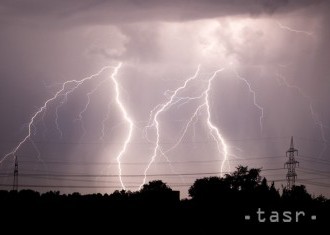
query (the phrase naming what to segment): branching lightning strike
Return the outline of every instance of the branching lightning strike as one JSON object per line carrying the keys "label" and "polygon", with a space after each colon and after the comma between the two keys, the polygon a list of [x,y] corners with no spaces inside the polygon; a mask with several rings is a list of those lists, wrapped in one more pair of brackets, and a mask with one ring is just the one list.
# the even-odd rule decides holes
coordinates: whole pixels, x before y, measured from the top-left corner
{"label": "branching lightning strike", "polygon": [[325,128],[327,128],[327,126],[323,124],[323,123],[319,116],[314,110],[311,97],[306,94],[301,88],[295,85],[290,84],[287,80],[286,77],[279,73],[276,74],[276,75],[284,84],[287,88],[291,89],[296,90],[299,95],[306,99],[309,104],[309,111],[310,109],[311,116],[315,124],[320,130],[321,138],[323,142],[323,148],[320,153],[319,156],[319,157],[323,157],[322,156],[325,151],[327,147],[328,141],[326,138],[325,133]]}
{"label": "branching lightning strike", "polygon": [[146,132],[146,137],[147,135],[147,130],[150,128],[154,127],[156,131],[156,137],[154,150],[149,162],[144,172],[144,177],[143,182],[140,186],[140,188],[145,184],[147,176],[147,173],[150,167],[155,160],[157,156],[158,152],[162,152],[161,148],[159,143],[160,139],[159,120],[158,119],[159,115],[168,109],[176,103],[175,99],[178,93],[187,87],[188,83],[196,79],[198,75],[200,70],[200,66],[198,66],[196,73],[191,77],[186,80],[183,85],[176,89],[172,94],[167,102],[160,105],[158,105],[151,111],[148,126],[145,128]]}
{"label": "branching lightning strike", "polygon": [[213,81],[217,74],[218,73],[224,70],[225,69],[220,69],[216,71],[215,71],[211,78],[209,79],[207,88],[205,92],[205,103],[201,105],[206,105],[207,117],[207,123],[209,127],[211,136],[213,137],[217,144],[219,154],[221,155],[222,151],[221,152],[221,147],[222,145],[223,153],[223,159],[221,164],[220,173],[221,171],[221,176],[223,175],[223,171],[224,165],[227,162],[229,165],[228,157],[229,153],[228,151],[228,147],[224,138],[220,133],[220,132],[217,126],[213,124],[211,120],[211,116],[209,99],[209,95],[211,88],[212,81]]}
{"label": "branching lightning strike", "polygon": [[[46,111],[49,105],[53,102],[54,102],[60,97],[64,96],[64,99],[68,97],[66,96],[71,93],[87,81],[96,78],[106,70],[112,68],[111,66],[105,66],[99,71],[97,73],[79,80],[70,80],[65,82],[61,84],[61,88],[50,98],[44,102],[44,104],[40,107],[38,109],[32,116],[29,122],[28,123],[28,132],[26,136],[14,147],[12,151],[4,155],[2,159],[0,161],[0,166],[9,156],[15,157],[15,156],[24,144],[29,140],[34,141],[30,139],[33,133],[34,125],[36,121],[36,119]],[[60,104],[60,107],[63,103],[63,99]],[[37,151],[38,153],[38,157],[39,155],[39,151]],[[35,144],[33,147],[36,148]],[[72,87],[69,86],[74,86]]]}
{"label": "branching lightning strike", "polygon": [[[87,110],[90,104],[91,98],[91,97],[101,86],[102,85],[107,81],[108,81],[108,78],[107,78],[98,83],[95,88],[88,92],[86,96],[87,96],[87,100],[84,107],[80,113],[79,114],[77,119],[75,120],[80,122],[83,133],[82,138],[84,137],[87,131],[85,125],[84,126],[83,116],[84,114]],[[102,127],[102,134],[104,137],[104,131]],[[108,112],[106,116],[107,118],[108,116]],[[103,125],[104,123],[102,122],[102,126]],[[109,109],[109,104],[108,107]]]}
{"label": "branching lightning strike", "polygon": [[118,164],[119,178],[122,187],[125,191],[125,186],[122,179],[122,175],[121,160],[122,157],[126,151],[128,145],[131,139],[133,131],[134,124],[130,117],[129,116],[127,111],[120,98],[120,90],[118,82],[116,79],[116,76],[122,64],[121,62],[115,69],[111,76],[111,78],[114,84],[115,88],[115,99],[124,119],[127,123],[129,128],[127,136],[124,142],[124,143],[123,147],[119,153],[116,158]]}
{"label": "branching lightning strike", "polygon": [[[63,133],[61,129],[58,121],[59,117],[59,110],[68,100],[68,96],[73,92],[81,85],[80,83],[76,83],[72,88],[70,88],[62,94],[60,95],[64,97],[62,99],[56,107],[55,110],[55,122],[56,128],[60,135],[60,139],[61,138],[63,137]],[[45,110],[46,112],[46,109]]]}
{"label": "branching lightning strike", "polygon": [[[186,133],[189,127],[198,117],[198,116],[203,108],[207,109],[206,110],[207,117],[206,119],[206,123],[209,129],[211,135],[215,141],[216,142],[219,155],[223,155],[222,161],[220,169],[221,175],[222,175],[224,171],[223,169],[226,162],[229,163],[227,160],[228,160],[229,153],[228,146],[224,138],[220,133],[219,129],[211,120],[210,102],[209,98],[209,94],[211,90],[212,82],[218,73],[224,70],[225,69],[220,69],[216,71],[215,71],[213,75],[208,79],[207,83],[207,87],[200,97],[196,97],[199,98],[204,98],[204,102],[198,106],[193,114],[190,118],[183,130],[182,134],[178,140],[172,147],[168,149],[165,153],[167,153],[175,148],[179,145]],[[190,98],[193,99],[197,99],[194,97]]]}
{"label": "branching lightning strike", "polygon": [[291,32],[295,33],[304,34],[311,37],[312,35],[313,37],[313,33],[307,31],[294,29],[288,26],[284,25],[277,21],[277,24],[281,29],[290,31]]}
{"label": "branching lightning strike", "polygon": [[256,94],[255,90],[252,89],[251,85],[247,80],[247,79],[243,77],[236,71],[234,71],[235,74],[237,78],[244,82],[247,86],[248,88],[250,93],[252,93],[253,97],[253,102],[255,107],[260,110],[260,114],[259,121],[260,129],[262,132],[263,128],[263,123],[264,111],[263,107],[262,107],[257,103]]}
{"label": "branching lightning strike", "polygon": [[[194,76],[187,79],[182,86],[173,91],[169,97],[167,102],[163,104],[157,106],[151,111],[150,115],[149,124],[146,129],[154,127],[156,131],[156,137],[155,144],[151,158],[144,172],[144,178],[140,188],[145,184],[147,176],[147,172],[157,156],[159,151],[162,155],[166,156],[167,153],[174,149],[180,144],[188,129],[196,120],[201,112],[205,107],[207,116],[206,121],[210,134],[213,138],[217,144],[217,148],[219,155],[223,155],[221,166],[221,172],[223,172],[224,165],[228,159],[229,154],[228,147],[224,138],[220,133],[218,128],[211,120],[211,116],[209,94],[212,86],[212,82],[218,73],[225,69],[220,69],[214,72],[214,74],[209,78],[207,82],[207,86],[200,96],[194,97],[178,97],[178,95],[182,90],[186,89],[189,83],[196,79],[200,69],[200,65],[198,68]],[[160,132],[159,115],[172,107],[182,101],[185,103],[178,104],[181,106],[193,100],[203,100],[202,104],[199,105],[195,110],[195,111],[188,120],[180,136],[173,146],[165,151],[163,151],[160,145]],[[166,95],[170,94],[170,92],[166,92]]]}
{"label": "branching lightning strike", "polygon": [[107,111],[102,121],[102,124],[101,135],[99,139],[102,141],[104,141],[104,138],[106,133],[105,131],[106,123],[109,118],[110,112],[110,108],[111,102],[109,102],[107,107]]}

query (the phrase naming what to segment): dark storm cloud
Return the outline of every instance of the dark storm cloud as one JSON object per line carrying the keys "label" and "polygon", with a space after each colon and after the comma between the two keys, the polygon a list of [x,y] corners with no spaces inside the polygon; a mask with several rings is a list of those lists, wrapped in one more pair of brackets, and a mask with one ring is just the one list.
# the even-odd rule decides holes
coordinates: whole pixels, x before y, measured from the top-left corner
{"label": "dark storm cloud", "polygon": [[167,1],[149,0],[142,1],[126,0],[113,0],[109,1],[103,0],[73,0],[69,1],[63,0],[56,1],[48,0],[29,0],[31,1],[19,0],[15,1],[9,0],[5,0],[0,3],[1,20],[6,23],[15,21],[19,22],[27,18],[33,19],[42,24],[44,20],[49,21],[56,21],[67,20],[71,23],[76,24],[80,24],[84,22],[105,23],[127,22],[151,20],[164,20],[175,21],[190,20],[208,18],[232,15],[250,15],[255,16],[263,14],[283,13],[292,11],[322,2],[324,0],[208,0],[204,1],[196,0],[185,0],[181,1],[171,0]]}

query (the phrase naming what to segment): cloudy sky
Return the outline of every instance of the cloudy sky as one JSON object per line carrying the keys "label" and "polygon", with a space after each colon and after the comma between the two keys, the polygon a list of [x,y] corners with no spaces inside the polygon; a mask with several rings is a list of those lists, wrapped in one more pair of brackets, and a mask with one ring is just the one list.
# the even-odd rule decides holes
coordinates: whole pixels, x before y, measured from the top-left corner
{"label": "cloudy sky", "polygon": [[[0,128],[1,188],[11,188],[13,167],[13,150],[19,160],[19,184],[32,186],[41,191],[58,189],[62,192],[111,192],[122,187],[119,176],[118,154],[126,147],[126,151],[120,155],[122,182],[127,189],[136,190],[143,182],[145,172],[157,144],[156,126],[160,127],[156,158],[146,173],[150,176],[145,180],[161,179],[186,196],[188,187],[196,178],[229,172],[239,164],[263,168],[262,174],[270,180],[275,180],[277,186],[286,185],[284,164],[292,135],[299,154],[298,183],[305,184],[312,193],[330,196],[329,186],[330,168],[330,128],[330,69],[328,62],[330,58],[329,2],[320,0],[235,0],[132,1],[80,0],[63,1],[39,0],[2,0],[0,4],[0,95],[1,123]],[[125,146],[129,131],[129,124],[117,102],[115,84],[111,77],[119,63],[123,63],[114,78],[118,83],[119,98],[133,125],[131,138]],[[82,83],[70,83],[38,113],[48,99],[54,97],[66,81],[83,79],[94,74],[98,74]],[[173,92],[184,85],[185,81],[195,75],[194,79],[177,93]],[[217,128],[224,142],[217,145],[218,136],[214,128]],[[209,82],[216,70],[221,71]],[[30,137],[17,148],[28,135],[30,130]]]}

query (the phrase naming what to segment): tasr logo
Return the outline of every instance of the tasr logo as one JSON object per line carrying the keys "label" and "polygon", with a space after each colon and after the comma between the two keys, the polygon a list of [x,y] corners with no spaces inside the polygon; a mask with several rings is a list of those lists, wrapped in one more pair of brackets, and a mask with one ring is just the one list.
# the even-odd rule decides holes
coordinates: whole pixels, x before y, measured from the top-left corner
{"label": "tasr logo", "polygon": [[280,211],[282,212],[276,211],[271,211],[267,212],[266,210],[262,210],[261,208],[258,208],[255,214],[251,215],[245,215],[244,218],[246,220],[251,220],[256,221],[260,223],[268,222],[275,223],[282,223],[280,222],[289,223],[298,223],[302,220],[304,219],[317,220],[317,216],[315,215],[310,215],[308,214],[304,211]]}

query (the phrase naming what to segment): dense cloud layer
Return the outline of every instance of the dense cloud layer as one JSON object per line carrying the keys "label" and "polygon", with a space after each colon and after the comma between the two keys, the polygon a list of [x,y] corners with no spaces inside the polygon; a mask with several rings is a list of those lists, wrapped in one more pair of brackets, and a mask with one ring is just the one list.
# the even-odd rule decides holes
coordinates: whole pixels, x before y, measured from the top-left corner
{"label": "dense cloud layer", "polygon": [[39,20],[41,24],[48,23],[55,21],[69,21],[66,23],[116,23],[151,20],[159,20],[180,21],[202,19],[212,18],[225,16],[242,15],[258,16],[279,13],[287,13],[318,4],[323,0],[219,0],[209,0],[205,1],[193,0],[184,0],[180,1],[174,0],[167,1],[157,0],[138,1],[130,0],[125,1],[119,0],[110,0],[112,1],[100,0],[95,1],[91,0],[52,1],[50,0],[17,1],[5,0],[0,2],[1,19],[5,22],[12,21]]}

